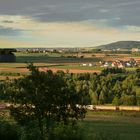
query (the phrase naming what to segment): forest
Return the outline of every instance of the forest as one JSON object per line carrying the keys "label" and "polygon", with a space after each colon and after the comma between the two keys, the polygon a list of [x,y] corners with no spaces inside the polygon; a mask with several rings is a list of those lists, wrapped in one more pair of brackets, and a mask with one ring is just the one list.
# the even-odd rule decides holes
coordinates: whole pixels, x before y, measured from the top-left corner
{"label": "forest", "polygon": [[[83,102],[89,105],[101,105],[105,104],[120,105],[140,105],[140,71],[138,68],[136,71],[132,72],[125,71],[125,69],[117,68],[105,68],[100,74],[94,73],[84,73],[78,74],[68,73],[70,72],[65,73],[62,71],[57,71],[57,73],[56,74],[60,76],[68,87],[73,87],[73,89],[78,94],[83,96]],[[9,88],[11,91],[11,86],[10,84],[12,83],[14,88],[15,80],[8,80],[6,81],[2,81],[0,84],[1,90],[0,95],[0,99],[5,101],[8,100],[9,96]],[[35,81],[39,84],[40,84],[38,80],[37,81],[38,77]],[[52,81],[52,86],[53,84],[55,85],[54,81]],[[54,73],[50,70],[49,69],[50,73]],[[20,81],[20,79],[19,79],[15,81]],[[46,80],[45,78],[44,81]]]}

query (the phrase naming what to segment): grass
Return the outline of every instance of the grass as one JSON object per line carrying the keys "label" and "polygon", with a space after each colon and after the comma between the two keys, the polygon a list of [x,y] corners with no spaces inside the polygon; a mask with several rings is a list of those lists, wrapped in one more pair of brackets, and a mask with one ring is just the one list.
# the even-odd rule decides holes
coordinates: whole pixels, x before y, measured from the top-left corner
{"label": "grass", "polygon": [[74,58],[62,57],[58,55],[54,54],[53,56],[53,54],[49,55],[40,53],[30,53],[32,54],[24,53],[15,53],[17,60],[16,58],[17,62],[21,63],[20,62],[24,63],[25,62],[39,62],[54,63],[71,63],[86,62],[97,62],[101,60],[98,58]]}
{"label": "grass", "polygon": [[[139,116],[135,117],[127,114],[130,114],[133,112],[122,112],[125,113],[128,115],[126,116],[119,114],[119,112],[102,111],[98,112],[88,112],[87,115],[86,119],[82,121],[79,121],[79,125],[82,130],[81,134],[85,136],[85,140],[139,140],[140,138],[140,117],[139,119],[140,112],[136,112],[134,113]],[[10,116],[9,115],[9,110],[0,110],[0,119],[5,119],[10,121],[8,122],[12,122],[12,120]],[[99,138],[103,137],[102,138],[102,139]],[[107,118],[109,119],[106,119]]]}
{"label": "grass", "polygon": [[92,118],[95,116],[110,116],[121,117],[119,116],[124,117],[131,117],[140,118],[140,112],[134,111],[88,111],[87,113],[87,117]]}
{"label": "grass", "polygon": [[80,123],[81,127],[83,127],[84,131],[83,131],[86,136],[86,140],[94,140],[95,137],[100,137],[95,139],[97,140],[100,140],[102,134],[103,139],[101,140],[139,140],[140,138],[140,112],[132,112],[108,111],[98,111],[92,112],[94,111],[88,111],[86,117],[86,119]]}
{"label": "grass", "polygon": [[[26,68],[28,64],[23,62],[24,63],[0,63],[0,68]],[[44,67],[48,65],[47,63],[34,63],[35,66]],[[49,65],[50,65],[50,64],[49,63]]]}
{"label": "grass", "polygon": [[101,70],[104,68],[98,67],[93,66],[95,67],[85,66],[75,65],[77,64],[73,65],[69,65],[63,64],[65,65],[57,65],[47,66],[50,67],[54,68],[67,69],[72,69],[85,70]]}
{"label": "grass", "polygon": [[[140,138],[140,124],[127,123],[123,122],[106,121],[95,121],[91,120],[93,121],[84,121],[81,123],[83,128],[84,128],[84,132],[87,138],[85,139],[90,140],[94,140],[94,137],[97,135],[101,136],[100,135],[104,134],[104,136],[106,139],[107,140],[114,140],[112,139],[110,138],[112,134],[114,137],[118,137],[117,136],[121,139],[120,140],[139,140]],[[115,140],[119,140],[119,139],[115,139]]]}
{"label": "grass", "polygon": [[[34,63],[35,66],[42,67],[53,68],[68,69],[72,69],[87,70],[100,70],[104,69],[100,67],[98,66],[99,67],[94,66],[90,67],[91,66],[80,66],[80,64],[72,64],[74,65],[70,64],[62,63],[58,64],[57,62],[57,64],[53,63],[54,64],[46,63]],[[27,67],[27,63],[0,63],[0,68],[26,68]]]}
{"label": "grass", "polygon": [[131,68],[126,68],[127,71],[137,71],[135,70],[139,68],[134,67],[134,68],[129,67]]}
{"label": "grass", "polygon": [[[50,68],[63,69],[74,70],[72,69],[81,70],[95,70],[100,71],[104,68],[102,68],[98,66],[92,66],[94,67],[86,66],[79,66],[83,63],[95,63],[99,62],[99,61],[104,58],[97,57],[99,58],[93,57],[88,57],[87,58],[85,54],[84,56],[86,57],[83,58],[68,58],[67,55],[74,55],[72,54],[64,54],[63,53],[64,57],[61,57],[62,54],[54,53],[47,54],[41,53],[18,53],[20,52],[16,53],[15,54],[17,58],[17,62],[15,63],[0,63],[0,69],[1,73],[15,73],[27,74],[28,72],[23,70],[22,68],[26,68],[27,67],[27,63],[24,62],[33,62],[34,64],[35,65],[39,67]],[[137,69],[135,68],[126,68],[127,71],[134,71]],[[7,78],[3,76],[5,76],[8,74],[2,75],[1,74],[0,80],[3,80]],[[15,77],[11,77],[9,78],[13,78]],[[120,55],[119,57],[121,57]],[[9,74],[11,75],[13,74]]]}

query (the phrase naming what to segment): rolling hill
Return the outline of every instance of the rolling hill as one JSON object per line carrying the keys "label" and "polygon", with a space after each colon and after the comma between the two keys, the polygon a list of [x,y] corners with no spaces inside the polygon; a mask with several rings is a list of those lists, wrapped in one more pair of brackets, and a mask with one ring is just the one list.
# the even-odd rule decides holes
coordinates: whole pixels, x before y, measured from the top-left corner
{"label": "rolling hill", "polygon": [[98,46],[95,48],[104,49],[110,49],[108,50],[112,49],[110,50],[115,49],[119,49],[117,48],[126,49],[139,48],[140,48],[140,41],[119,41],[117,42],[112,43],[105,45]]}

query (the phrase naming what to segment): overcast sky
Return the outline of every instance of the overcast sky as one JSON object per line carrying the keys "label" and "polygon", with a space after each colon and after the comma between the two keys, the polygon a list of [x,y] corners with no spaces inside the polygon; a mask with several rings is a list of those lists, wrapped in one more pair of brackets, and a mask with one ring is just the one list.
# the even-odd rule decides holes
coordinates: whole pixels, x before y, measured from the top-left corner
{"label": "overcast sky", "polygon": [[122,40],[133,40],[140,41],[140,0],[0,0],[0,47],[90,47]]}

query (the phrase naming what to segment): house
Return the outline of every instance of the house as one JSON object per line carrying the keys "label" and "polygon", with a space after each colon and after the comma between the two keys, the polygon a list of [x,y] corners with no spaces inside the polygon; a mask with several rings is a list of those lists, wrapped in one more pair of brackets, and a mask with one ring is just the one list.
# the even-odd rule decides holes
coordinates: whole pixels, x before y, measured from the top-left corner
{"label": "house", "polygon": [[124,68],[125,67],[121,62],[119,65],[118,63],[118,68]]}
{"label": "house", "polygon": [[82,66],[86,66],[88,65],[84,63],[83,65],[82,63]]}
{"label": "house", "polygon": [[90,63],[89,62],[89,66],[92,67],[94,65]]}
{"label": "house", "polygon": [[126,66],[129,67],[133,66],[128,62],[126,62]]}
{"label": "house", "polygon": [[135,52],[140,52],[140,49],[138,48],[132,48],[132,50],[130,51]]}

